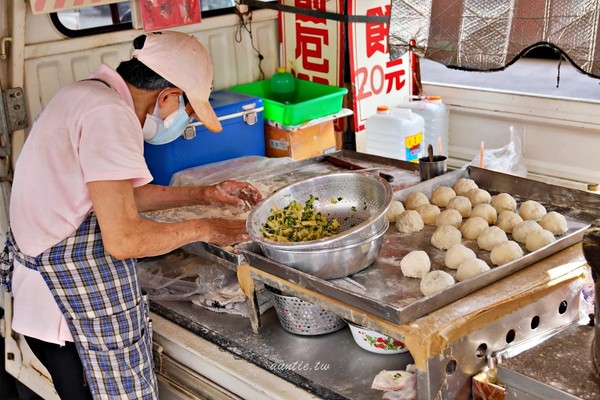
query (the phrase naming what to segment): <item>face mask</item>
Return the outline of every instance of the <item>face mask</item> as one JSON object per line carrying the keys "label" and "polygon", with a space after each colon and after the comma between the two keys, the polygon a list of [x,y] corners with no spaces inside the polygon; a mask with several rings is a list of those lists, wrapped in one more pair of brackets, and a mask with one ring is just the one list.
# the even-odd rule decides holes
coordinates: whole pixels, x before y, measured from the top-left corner
{"label": "face mask", "polygon": [[183,100],[183,96],[179,96],[179,106],[178,110],[166,117],[163,121],[160,117],[160,110],[157,101],[153,115],[147,115],[143,128],[144,138],[146,142],[155,145],[159,145],[169,143],[180,137],[191,120],[185,110],[185,105]]}

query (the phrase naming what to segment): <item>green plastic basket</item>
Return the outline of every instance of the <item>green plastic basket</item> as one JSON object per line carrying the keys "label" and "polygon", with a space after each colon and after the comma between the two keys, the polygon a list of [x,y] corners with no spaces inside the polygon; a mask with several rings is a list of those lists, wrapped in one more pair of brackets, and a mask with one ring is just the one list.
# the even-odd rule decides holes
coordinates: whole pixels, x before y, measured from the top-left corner
{"label": "green plastic basket", "polygon": [[295,93],[293,101],[289,104],[285,104],[274,100],[271,90],[271,80],[267,79],[251,83],[235,86],[229,89],[229,90],[262,98],[264,105],[264,118],[273,121],[290,126],[299,125],[305,122],[318,118],[337,113],[341,110],[343,97],[348,91],[346,88],[336,87],[299,79],[295,79]]}

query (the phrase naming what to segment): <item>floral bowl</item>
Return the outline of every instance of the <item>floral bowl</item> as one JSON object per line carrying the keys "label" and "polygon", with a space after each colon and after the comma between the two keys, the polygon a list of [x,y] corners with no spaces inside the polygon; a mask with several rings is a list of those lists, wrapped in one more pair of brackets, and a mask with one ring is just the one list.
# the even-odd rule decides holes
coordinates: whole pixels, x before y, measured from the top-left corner
{"label": "floral bowl", "polygon": [[381,333],[363,327],[355,324],[350,321],[346,321],[350,327],[353,338],[357,345],[370,352],[381,354],[396,354],[406,352],[408,351],[403,341],[403,338],[395,339]]}

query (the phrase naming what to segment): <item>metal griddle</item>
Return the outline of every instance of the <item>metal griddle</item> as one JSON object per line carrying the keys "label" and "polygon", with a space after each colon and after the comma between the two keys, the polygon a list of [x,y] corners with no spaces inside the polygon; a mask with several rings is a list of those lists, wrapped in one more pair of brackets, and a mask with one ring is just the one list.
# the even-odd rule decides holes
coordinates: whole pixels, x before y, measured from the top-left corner
{"label": "metal griddle", "polygon": [[451,186],[461,177],[470,177],[482,188],[493,194],[507,192],[514,196],[519,204],[526,200],[535,200],[543,204],[548,211],[556,211],[567,217],[568,231],[551,244],[533,252],[525,251],[525,256],[510,263],[494,267],[489,260],[490,253],[479,249],[475,241],[463,239],[463,243],[472,249],[493,268],[489,271],[427,297],[421,295],[418,279],[404,277],[400,269],[400,259],[410,251],[419,249],[427,252],[432,262],[432,269],[442,269],[454,275],[456,271],[444,267],[445,251],[434,248],[430,243],[431,236],[435,230],[435,226],[427,226],[422,232],[407,234],[399,233],[393,225],[386,233],[384,242],[377,260],[364,270],[349,277],[354,286],[339,280],[326,281],[270,260],[263,255],[258,245],[252,243],[240,247],[249,264],[266,272],[327,296],[394,323],[403,324],[429,313],[484,287],[580,241],[586,228],[600,215],[600,196],[590,193],[566,188],[469,166],[395,192],[394,199],[405,200],[408,194],[417,191],[424,192],[430,199],[432,189],[441,185]]}

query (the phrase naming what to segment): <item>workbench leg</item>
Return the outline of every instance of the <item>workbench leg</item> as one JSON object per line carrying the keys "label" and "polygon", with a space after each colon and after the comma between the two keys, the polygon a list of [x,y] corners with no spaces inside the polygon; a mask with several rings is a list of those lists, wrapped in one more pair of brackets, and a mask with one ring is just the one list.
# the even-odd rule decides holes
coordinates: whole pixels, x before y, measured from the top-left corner
{"label": "workbench leg", "polygon": [[260,312],[256,295],[254,281],[251,276],[249,264],[243,263],[238,265],[237,270],[238,282],[246,298],[246,302],[252,329],[255,334],[259,334],[260,324]]}

